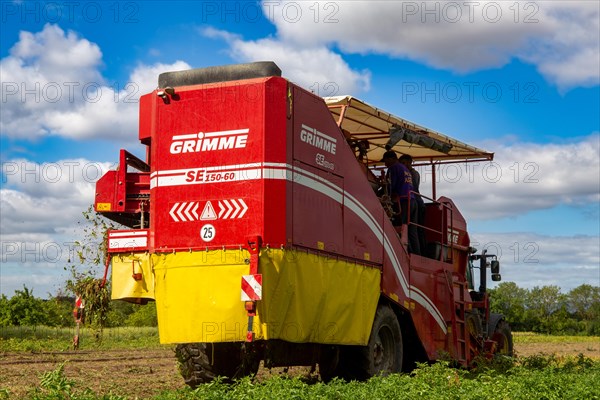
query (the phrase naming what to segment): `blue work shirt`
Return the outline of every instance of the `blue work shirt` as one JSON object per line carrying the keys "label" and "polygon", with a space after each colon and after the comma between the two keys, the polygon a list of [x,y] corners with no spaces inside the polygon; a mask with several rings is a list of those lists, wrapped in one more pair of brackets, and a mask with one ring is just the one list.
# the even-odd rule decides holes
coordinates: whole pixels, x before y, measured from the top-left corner
{"label": "blue work shirt", "polygon": [[411,192],[413,189],[411,172],[402,164],[398,162],[387,169],[390,177],[391,184],[390,185],[390,194],[396,194],[401,198],[407,199],[410,194],[411,197],[415,197]]}

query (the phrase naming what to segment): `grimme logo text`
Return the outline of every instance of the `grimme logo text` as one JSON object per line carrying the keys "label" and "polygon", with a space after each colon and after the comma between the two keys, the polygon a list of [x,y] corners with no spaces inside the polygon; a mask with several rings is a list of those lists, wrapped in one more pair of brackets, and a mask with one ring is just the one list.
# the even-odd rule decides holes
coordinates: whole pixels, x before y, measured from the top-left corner
{"label": "grimme logo text", "polygon": [[172,142],[170,146],[170,154],[190,153],[221,150],[236,149],[245,148],[246,146],[249,130],[247,127],[246,129],[212,132],[206,133],[202,132],[191,134],[177,135],[172,137]]}
{"label": "grimme logo text", "polygon": [[334,155],[336,154],[336,142],[338,141],[334,138],[304,124],[302,124],[302,128],[300,134],[300,139],[304,142],[319,149],[326,151]]}

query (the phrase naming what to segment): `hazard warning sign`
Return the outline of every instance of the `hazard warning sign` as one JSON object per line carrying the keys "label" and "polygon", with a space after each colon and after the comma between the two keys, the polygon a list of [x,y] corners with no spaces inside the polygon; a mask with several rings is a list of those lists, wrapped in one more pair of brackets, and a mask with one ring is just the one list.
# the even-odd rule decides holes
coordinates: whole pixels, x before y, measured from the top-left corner
{"label": "hazard warning sign", "polygon": [[256,301],[262,299],[262,274],[255,274],[251,275],[242,275],[241,301]]}
{"label": "hazard warning sign", "polygon": [[200,217],[200,220],[215,220],[217,219],[217,215],[210,201],[208,201],[205,206]]}

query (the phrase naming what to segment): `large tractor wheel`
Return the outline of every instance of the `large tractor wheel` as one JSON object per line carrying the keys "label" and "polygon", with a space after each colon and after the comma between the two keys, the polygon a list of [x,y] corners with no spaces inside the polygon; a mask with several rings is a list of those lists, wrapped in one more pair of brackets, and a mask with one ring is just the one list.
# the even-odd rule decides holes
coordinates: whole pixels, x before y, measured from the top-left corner
{"label": "large tractor wheel", "polygon": [[500,320],[496,325],[491,335],[491,339],[497,343],[496,348],[495,354],[504,355],[512,357],[513,355],[513,341],[512,332],[510,327],[508,323],[504,320]]}
{"label": "large tractor wheel", "polygon": [[179,363],[180,372],[183,377],[186,384],[193,388],[201,384],[210,382],[218,376],[223,376],[228,381],[248,375],[256,374],[258,370],[259,360],[256,358],[243,357],[242,343],[191,343],[189,344],[181,344],[176,347],[176,353]]}
{"label": "large tractor wheel", "polygon": [[475,338],[480,338],[484,335],[482,319],[478,311],[466,311],[465,314],[465,319],[469,333]]}
{"label": "large tractor wheel", "polygon": [[379,305],[376,312],[374,321],[368,344],[367,346],[359,348],[359,372],[358,377],[362,379],[366,379],[379,374],[386,374],[398,372],[402,371],[403,351],[403,347],[401,330],[400,325],[396,316],[392,309],[387,305]]}
{"label": "large tractor wheel", "polygon": [[322,382],[328,382],[336,377],[347,379],[348,377],[346,371],[347,363],[340,359],[343,351],[340,346],[332,345],[324,345],[321,349],[321,353],[319,359],[319,372]]}

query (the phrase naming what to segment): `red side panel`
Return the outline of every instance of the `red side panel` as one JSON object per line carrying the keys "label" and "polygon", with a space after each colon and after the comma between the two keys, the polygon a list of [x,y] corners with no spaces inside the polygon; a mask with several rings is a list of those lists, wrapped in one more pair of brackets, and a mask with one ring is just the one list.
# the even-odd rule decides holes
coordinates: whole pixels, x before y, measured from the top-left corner
{"label": "red side panel", "polygon": [[121,149],[120,156],[119,166],[117,170],[109,171],[96,183],[95,210],[101,213],[105,216],[129,227],[140,226],[140,219],[137,215],[148,212],[149,190],[149,166],[143,161],[125,150]]}
{"label": "red side panel", "polygon": [[104,211],[111,211],[117,208],[117,199],[118,171],[114,170],[109,170],[96,182],[95,206],[95,210],[99,212]]}
{"label": "red side panel", "polygon": [[346,145],[343,141],[338,128],[324,106],[323,100],[294,85],[293,88],[293,157],[294,189],[293,212],[293,244],[340,254],[343,254],[344,242],[344,223],[343,192],[344,184],[342,163],[343,157],[338,154],[337,147]]}
{"label": "red side panel", "polygon": [[156,111],[156,96],[153,92],[140,97],[139,128],[139,138],[142,143],[150,147],[152,137],[155,133],[155,129],[157,121],[155,117]]}
{"label": "red side panel", "polygon": [[383,260],[382,236],[383,210],[345,138],[322,99],[294,85],[293,96],[293,110],[294,207],[293,240],[295,244],[323,250],[361,261],[381,264]]}

